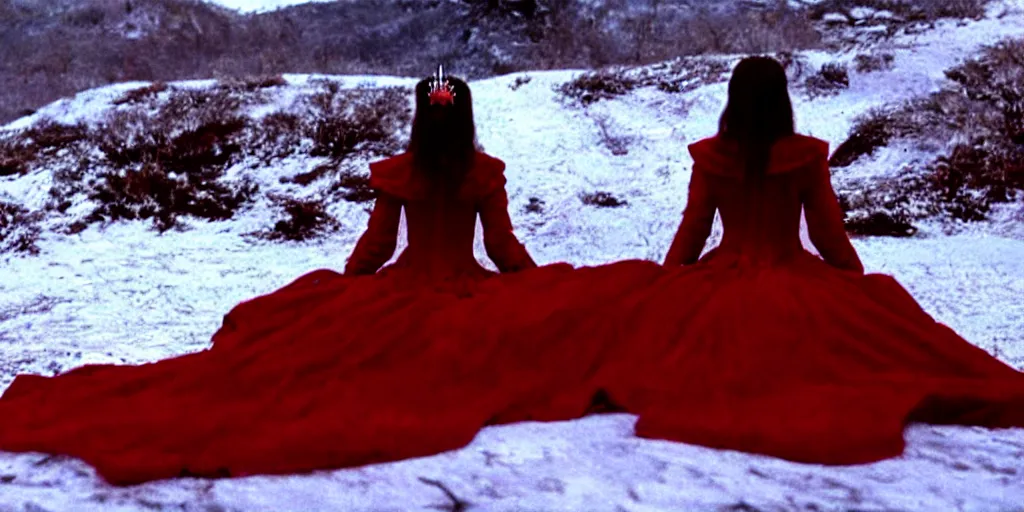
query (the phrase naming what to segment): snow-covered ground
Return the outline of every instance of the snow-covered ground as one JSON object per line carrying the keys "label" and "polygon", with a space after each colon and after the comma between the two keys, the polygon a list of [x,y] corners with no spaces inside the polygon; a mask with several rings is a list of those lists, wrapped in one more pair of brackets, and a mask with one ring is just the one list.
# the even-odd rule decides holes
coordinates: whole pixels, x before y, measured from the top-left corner
{"label": "snow-covered ground", "polygon": [[[825,467],[632,437],[633,416],[608,415],[561,423],[510,425],[485,429],[469,447],[437,456],[363,468],[284,477],[257,477],[212,481],[185,479],[117,489],[104,484],[81,462],[32,454],[0,454],[0,511],[113,510],[445,510],[450,503],[442,491],[418,478],[438,479],[475,510],[705,510],[1024,511],[1024,429],[994,431],[976,428],[913,426],[907,430],[908,449],[901,458],[856,467]],[[190,222],[191,230],[158,235],[145,223],[116,224],[71,235],[46,234],[37,257],[10,257],[0,263],[0,390],[19,372],[55,373],[89,362],[141,362],[204,349],[226,310],[241,300],[273,290],[306,271],[320,267],[340,268],[366,222],[362,205],[347,203],[332,206],[344,227],[336,234],[314,245],[250,244],[238,234],[271,225],[270,211],[262,205],[228,222]],[[553,89],[579,72],[559,71],[505,76],[472,83],[480,142],[508,164],[510,210],[519,235],[539,262],[565,261],[584,266],[628,258],[662,258],[683,209],[691,162],[684,145],[713,133],[726,94],[724,81],[677,96],[649,89],[583,108],[565,104]],[[1020,370],[1024,366],[1024,241],[1007,216],[948,236],[932,225],[912,239],[855,239],[868,271],[894,274],[933,316]],[[1016,0],[1008,15],[974,22],[942,22],[933,30],[893,41],[894,69],[870,74],[851,73],[851,88],[838,96],[811,101],[794,88],[799,130],[837,144],[845,138],[854,116],[875,106],[928,93],[943,84],[943,70],[976,52],[980,45],[1024,32],[1024,10]],[[141,84],[123,84],[85,93],[49,106],[8,129],[48,116],[62,122],[95,121],[113,98]],[[0,182],[0,191],[34,208],[45,202],[50,176],[39,172]],[[267,189],[281,188],[276,178],[307,170],[317,162],[288,160],[269,168],[239,166],[231,172],[256,176]],[[899,150],[837,172],[836,179],[877,172],[929,155]],[[582,206],[579,194],[605,190],[630,203],[621,209]],[[275,89],[263,110],[288,104],[309,78],[289,75],[290,86]],[[601,118],[611,134],[630,139],[628,155],[614,156],[602,145]],[[338,77],[346,84],[413,85],[413,81],[398,78]],[[812,65],[853,55],[806,54]],[[526,212],[530,196],[545,201],[542,213]],[[512,91],[515,79],[527,76],[531,80]],[[476,252],[487,266],[481,242]]]}
{"label": "snow-covered ground", "polygon": [[343,1],[345,0],[206,0],[207,2],[216,4],[245,13],[254,13],[270,11],[283,8],[306,3]]}

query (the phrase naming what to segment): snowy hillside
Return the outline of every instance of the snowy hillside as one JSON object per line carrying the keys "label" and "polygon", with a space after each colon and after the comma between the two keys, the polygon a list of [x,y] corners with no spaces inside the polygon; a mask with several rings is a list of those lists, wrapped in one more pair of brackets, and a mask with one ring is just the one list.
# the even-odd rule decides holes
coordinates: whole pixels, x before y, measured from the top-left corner
{"label": "snowy hillside", "polygon": [[[459,510],[440,488],[420,479],[437,480],[474,510],[719,510],[1024,511],[1024,429],[993,431],[974,428],[911,426],[904,457],[857,467],[825,467],[632,437],[633,416],[606,415],[572,422],[491,427],[463,450],[416,460],[299,476],[157,482],[123,490],[101,483],[86,464],[54,457],[0,453],[0,511],[181,510]],[[19,372],[57,373],[89,362],[142,362],[205,349],[223,314],[239,301],[275,289],[310,269],[340,268],[366,223],[368,203],[360,199],[358,181],[366,163],[394,145],[358,152],[340,164],[356,184],[340,188],[314,171],[331,162],[330,147],[315,155],[316,140],[290,140],[279,132],[283,154],[249,155],[226,170],[224,184],[257,184],[258,192],[226,221],[179,217],[172,228],[158,234],[151,220],[82,223],[102,205],[94,187],[70,188],[68,203],[39,219],[38,255],[0,254],[0,389]],[[589,266],[627,258],[662,259],[680,218],[692,162],[684,145],[713,133],[726,94],[725,75],[710,73],[686,83],[683,93],[648,87],[583,106],[558,92],[579,70],[513,74],[472,83],[479,138],[486,151],[506,161],[511,214],[518,234],[539,263],[565,261]],[[990,221],[957,227],[925,221],[911,238],[855,238],[854,243],[869,271],[894,274],[932,315],[984,349],[1024,371],[1024,223],[1019,202],[1001,206]],[[1001,38],[1024,34],[1024,4],[1004,3],[983,21],[940,21],[933,30],[879,44],[895,56],[889,69],[849,74],[849,87],[834,95],[811,98],[799,85],[792,89],[799,131],[828,140],[834,148],[847,138],[856,117],[874,107],[927,95],[947,82],[942,72]],[[331,83],[341,85],[337,94],[356,88],[412,87],[414,80],[385,77],[321,77],[286,75],[283,82],[238,89],[239,109],[258,126],[302,118]],[[54,199],[50,191],[69,180],[97,181],[96,147],[72,146],[47,155],[48,166],[0,178],[0,199],[40,212]],[[89,128],[116,118],[127,128],[160,116],[133,118],[132,102],[123,100],[151,84],[131,83],[91,90],[57,102],[3,128],[13,132],[48,121]],[[282,216],[275,194],[300,200],[328,198],[326,212],[338,221],[337,229],[309,242],[269,241],[248,234],[271,231]],[[835,173],[836,185],[934,157],[935,148],[894,145]],[[185,91],[211,91],[220,86],[213,80],[149,87],[139,105],[164,105],[172,98],[191,98]],[[833,61],[853,61],[855,54],[804,53],[809,68]],[[684,69],[715,62],[727,69],[734,57],[687,62]],[[652,74],[675,72],[668,64],[647,69]],[[477,257],[493,269],[478,238]],[[712,234],[712,246],[722,234],[719,224]]]}
{"label": "snowy hillside", "polygon": [[264,12],[300,4],[314,2],[329,2],[338,0],[206,0],[208,1],[243,13]]}

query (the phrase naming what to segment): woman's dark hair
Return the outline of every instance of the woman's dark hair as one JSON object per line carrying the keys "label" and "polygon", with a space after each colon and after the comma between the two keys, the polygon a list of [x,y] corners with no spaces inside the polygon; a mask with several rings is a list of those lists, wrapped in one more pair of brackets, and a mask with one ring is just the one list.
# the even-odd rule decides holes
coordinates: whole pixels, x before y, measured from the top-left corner
{"label": "woman's dark hair", "polygon": [[738,143],[748,176],[763,176],[770,158],[772,145],[781,138],[795,133],[792,104],[788,92],[788,82],[784,68],[779,62],[769,57],[757,56],[742,59],[733,71],[728,88],[728,100],[719,122],[719,136]]}
{"label": "woman's dark hair", "polygon": [[434,78],[428,77],[417,84],[415,90],[415,99],[416,105],[407,152],[411,153],[414,165],[423,171],[432,179],[445,181],[461,179],[472,164],[475,154],[478,149],[470,89],[464,80],[452,77],[446,77],[455,92],[454,100],[450,105],[430,104],[429,93]]}

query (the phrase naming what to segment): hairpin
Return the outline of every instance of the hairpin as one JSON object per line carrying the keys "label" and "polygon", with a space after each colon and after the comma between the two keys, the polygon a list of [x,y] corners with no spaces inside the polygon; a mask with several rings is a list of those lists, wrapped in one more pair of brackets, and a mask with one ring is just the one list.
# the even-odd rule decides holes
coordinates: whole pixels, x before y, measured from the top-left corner
{"label": "hairpin", "polygon": [[437,73],[432,81],[428,96],[430,105],[438,104],[443,105],[449,105],[453,104],[455,95],[454,88],[449,83],[443,72],[443,67],[439,64]]}

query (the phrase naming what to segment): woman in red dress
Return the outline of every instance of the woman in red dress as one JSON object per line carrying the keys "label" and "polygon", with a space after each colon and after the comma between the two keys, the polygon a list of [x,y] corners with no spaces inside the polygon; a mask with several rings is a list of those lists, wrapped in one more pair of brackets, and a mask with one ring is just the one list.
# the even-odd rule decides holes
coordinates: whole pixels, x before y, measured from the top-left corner
{"label": "woman in red dress", "polygon": [[[416,110],[408,152],[371,165],[371,185],[379,193],[367,227],[341,274],[324,269],[311,272],[272,293],[242,303],[227,314],[210,350],[143,365],[88,365],[52,378],[20,374],[0,400],[0,450],[46,452],[76,456],[91,464],[111,483],[127,484],[182,475],[217,476],[296,472],[350,466],[433,454],[466,445],[485,424],[502,421],[502,411],[523,409],[517,405],[575,375],[563,368],[558,381],[532,371],[532,349],[494,343],[507,332],[545,332],[562,343],[546,343],[547,361],[576,361],[572,336],[560,337],[551,316],[563,309],[583,310],[633,282],[629,279],[593,283],[589,271],[575,272],[567,263],[538,267],[514,234],[508,213],[503,162],[480,151],[476,144],[470,90],[461,79],[433,77],[416,85]],[[473,256],[473,242],[477,216],[482,221],[486,251],[502,275],[484,269]],[[393,265],[381,268],[393,255],[403,208],[408,222],[408,247]],[[650,261],[619,266],[652,275],[661,268]],[[499,373],[502,358],[521,373]],[[569,404],[582,412],[587,396]],[[542,345],[539,336],[529,336],[534,348]],[[561,327],[578,324],[578,316]]]}
{"label": "woman in red dress", "polygon": [[[273,293],[240,304],[224,317],[224,327],[213,336],[214,350],[232,348],[241,343],[266,342],[270,329],[285,329],[288,334],[300,331],[293,326],[298,317],[310,318],[309,307],[327,307],[336,316],[340,310],[349,318],[399,317],[410,292],[418,293],[425,287],[464,296],[495,273],[480,266],[472,252],[477,216],[482,222],[486,252],[502,274],[538,267],[521,243],[516,239],[507,209],[508,200],[504,186],[504,162],[478,150],[470,89],[461,79],[436,77],[421,81],[416,87],[416,109],[407,152],[370,165],[370,186],[378,193],[367,227],[346,264],[344,274],[325,269],[311,272]],[[396,262],[382,269],[395,252],[402,210],[407,216],[408,246]],[[554,265],[559,270],[569,270],[569,265]],[[379,300],[388,295],[393,301]]]}
{"label": "woman in red dress", "polygon": [[[903,425],[911,421],[1024,428],[1024,375],[978,348],[929,316],[896,280],[887,275],[867,274],[843,229],[842,214],[830,183],[827,142],[794,133],[793,115],[783,67],[770,58],[754,57],[741,60],[732,77],[718,135],[689,145],[694,164],[684,216],[664,262],[673,269],[593,318],[606,320],[624,351],[611,358],[594,386],[607,389],[612,400],[640,416],[636,428],[638,435],[766,454],[799,461],[830,464],[865,463],[903,453]],[[720,244],[699,260],[717,210],[725,230]],[[810,238],[822,257],[804,251],[799,236],[801,210],[805,212]]]}

